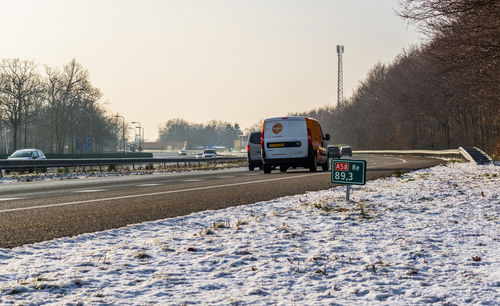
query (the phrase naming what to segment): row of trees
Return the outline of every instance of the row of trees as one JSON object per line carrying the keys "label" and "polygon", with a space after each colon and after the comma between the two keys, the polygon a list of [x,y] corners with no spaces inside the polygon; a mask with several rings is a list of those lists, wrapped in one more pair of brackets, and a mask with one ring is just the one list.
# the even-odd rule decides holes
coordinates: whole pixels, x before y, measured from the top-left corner
{"label": "row of trees", "polygon": [[9,153],[16,149],[24,147],[37,147],[48,153],[102,152],[107,149],[115,149],[121,134],[123,126],[115,116],[111,115],[100,101],[102,95],[100,91],[91,84],[88,72],[75,59],[60,69],[45,66],[42,70],[33,61],[16,59],[3,59],[0,65],[0,129],[5,148]]}
{"label": "row of trees", "polygon": [[165,143],[172,142],[186,142],[188,148],[205,147],[211,144],[213,145],[224,146],[231,149],[234,145],[234,141],[243,133],[237,123],[233,125],[229,122],[217,121],[213,120],[205,124],[200,124],[190,123],[182,119],[173,119],[166,122],[159,130],[160,140]]}
{"label": "row of trees", "polygon": [[500,2],[484,0],[403,0],[400,16],[416,23],[429,37],[429,42],[402,53],[390,65],[378,64],[372,68],[367,77],[354,92],[352,97],[334,108],[323,108],[307,113],[322,122],[325,130],[333,134],[333,140],[338,143],[349,143],[360,149],[380,149],[455,148],[459,146],[479,146],[491,154],[500,154],[500,69],[499,65],[500,51]]}

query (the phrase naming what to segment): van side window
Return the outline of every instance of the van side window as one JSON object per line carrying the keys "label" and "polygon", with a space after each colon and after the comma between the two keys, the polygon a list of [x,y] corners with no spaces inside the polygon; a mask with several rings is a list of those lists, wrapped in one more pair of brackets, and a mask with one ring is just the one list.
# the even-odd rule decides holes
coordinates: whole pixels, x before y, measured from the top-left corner
{"label": "van side window", "polygon": [[260,144],[260,133],[252,133],[250,136],[249,142],[255,144]]}

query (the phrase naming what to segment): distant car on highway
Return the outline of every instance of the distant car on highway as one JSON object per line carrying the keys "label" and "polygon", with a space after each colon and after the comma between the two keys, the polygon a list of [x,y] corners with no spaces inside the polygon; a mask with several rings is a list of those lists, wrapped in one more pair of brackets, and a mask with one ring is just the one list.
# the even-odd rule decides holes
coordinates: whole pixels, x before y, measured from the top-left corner
{"label": "distant car on highway", "polygon": [[214,149],[204,149],[202,156],[204,158],[211,158],[216,157],[216,150]]}
{"label": "distant car on highway", "polygon": [[328,154],[329,158],[337,159],[341,157],[341,152],[339,147],[334,145],[330,145],[329,147],[328,145]]}
{"label": "distant car on highway", "polygon": [[261,132],[259,131],[254,131],[256,132],[251,132],[248,138],[247,148],[247,152],[248,166],[250,171],[254,171],[255,167],[259,167],[259,169],[263,169],[262,168],[261,149],[260,140],[261,136]]}
{"label": "distant car on highway", "polygon": [[[20,149],[11,154],[7,159],[10,160],[44,160],[47,158],[46,157],[43,152],[37,149]],[[28,167],[30,168],[16,168],[15,172],[16,171],[27,171],[31,173],[36,169],[34,168]],[[46,173],[47,169],[45,168],[40,168],[38,169]],[[5,170],[7,174],[10,170]]]}
{"label": "distant car on highway", "polygon": [[195,158],[203,158],[203,153],[201,152],[197,153],[196,152]]}
{"label": "distant car on highway", "polygon": [[341,156],[348,155],[348,156],[352,156],[352,150],[350,146],[345,146],[341,147]]}
{"label": "distant car on highway", "polygon": [[43,152],[37,149],[20,149],[11,154],[7,159],[12,160],[37,160],[46,159],[46,157]]}
{"label": "distant car on highway", "polygon": [[182,149],[178,151],[178,155],[187,155],[187,151],[184,149]]}

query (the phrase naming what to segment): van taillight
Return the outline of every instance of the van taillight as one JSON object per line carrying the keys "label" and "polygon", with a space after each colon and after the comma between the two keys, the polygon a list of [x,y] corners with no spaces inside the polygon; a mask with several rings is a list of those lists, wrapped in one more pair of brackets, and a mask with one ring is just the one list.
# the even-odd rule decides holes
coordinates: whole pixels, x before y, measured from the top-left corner
{"label": "van taillight", "polygon": [[261,136],[261,140],[260,138],[261,144],[261,148],[264,149],[264,132],[262,129]]}
{"label": "van taillight", "polygon": [[307,131],[308,139],[308,146],[312,146],[312,136],[311,131],[308,127]]}
{"label": "van taillight", "polygon": [[246,148],[247,150],[247,154],[250,150],[250,146],[248,144]]}

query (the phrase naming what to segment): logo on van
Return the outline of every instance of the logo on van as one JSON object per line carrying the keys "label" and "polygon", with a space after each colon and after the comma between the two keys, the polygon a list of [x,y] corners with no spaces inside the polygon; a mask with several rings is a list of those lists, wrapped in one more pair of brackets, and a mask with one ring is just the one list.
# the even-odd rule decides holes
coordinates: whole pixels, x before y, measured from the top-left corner
{"label": "logo on van", "polygon": [[281,132],[283,128],[282,124],[280,123],[276,123],[272,128],[273,133],[277,134]]}

